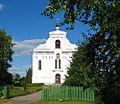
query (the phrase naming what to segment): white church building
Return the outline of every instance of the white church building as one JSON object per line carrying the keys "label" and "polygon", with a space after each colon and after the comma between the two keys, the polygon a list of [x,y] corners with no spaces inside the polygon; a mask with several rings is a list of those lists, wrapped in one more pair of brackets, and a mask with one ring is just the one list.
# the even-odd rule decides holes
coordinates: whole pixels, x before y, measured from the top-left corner
{"label": "white church building", "polygon": [[49,37],[45,44],[41,44],[35,48],[34,49],[32,53],[32,67],[33,65],[32,72],[32,83],[43,83],[47,85],[56,83],[59,84],[63,83],[65,79],[65,75],[67,75],[67,69],[70,64],[72,53],[77,50],[77,46],[73,44],[72,45],[66,37],[67,32],[63,31],[62,32],[59,28],[59,25],[56,25],[56,29],[54,31],[50,32],[49,33]]}

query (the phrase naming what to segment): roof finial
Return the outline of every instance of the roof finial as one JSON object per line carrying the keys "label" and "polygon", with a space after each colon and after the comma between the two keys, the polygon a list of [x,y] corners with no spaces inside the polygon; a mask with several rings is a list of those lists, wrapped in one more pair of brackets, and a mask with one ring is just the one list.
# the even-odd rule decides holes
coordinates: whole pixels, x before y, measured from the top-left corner
{"label": "roof finial", "polygon": [[56,22],[58,25],[59,18],[58,19],[57,17]]}
{"label": "roof finial", "polygon": [[59,22],[59,18],[57,18],[56,21],[57,25],[56,23],[56,30],[59,30],[60,24],[59,26],[58,20]]}

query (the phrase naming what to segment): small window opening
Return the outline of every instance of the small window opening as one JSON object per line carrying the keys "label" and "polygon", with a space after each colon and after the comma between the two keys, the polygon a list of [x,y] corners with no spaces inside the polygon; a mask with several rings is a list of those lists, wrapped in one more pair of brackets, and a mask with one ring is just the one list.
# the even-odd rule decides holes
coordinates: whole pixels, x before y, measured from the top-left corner
{"label": "small window opening", "polygon": [[55,45],[56,48],[60,48],[60,40],[56,40]]}
{"label": "small window opening", "polygon": [[55,69],[57,69],[57,58],[55,61]]}
{"label": "small window opening", "polygon": [[39,60],[38,66],[39,64],[38,69],[41,70],[41,60]]}

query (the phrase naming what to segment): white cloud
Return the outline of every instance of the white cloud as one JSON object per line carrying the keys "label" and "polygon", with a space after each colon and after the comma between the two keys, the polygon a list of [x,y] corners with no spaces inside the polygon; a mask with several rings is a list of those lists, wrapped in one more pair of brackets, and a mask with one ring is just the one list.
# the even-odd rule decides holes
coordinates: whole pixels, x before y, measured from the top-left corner
{"label": "white cloud", "polygon": [[0,11],[4,8],[6,7],[2,4],[0,4]]}
{"label": "white cloud", "polygon": [[7,70],[14,75],[16,74],[20,74],[20,76],[25,76],[29,68],[33,66],[31,65],[25,65],[18,68],[17,67],[13,65],[12,67]]}
{"label": "white cloud", "polygon": [[27,65],[23,66],[23,68],[31,68],[33,66],[31,65]]}
{"label": "white cloud", "polygon": [[16,44],[13,48],[15,52],[14,55],[15,56],[22,56],[25,55],[23,56],[27,55],[31,55],[32,50],[39,45],[45,43],[46,41],[46,39],[35,39],[33,40],[26,40],[17,42],[13,42]]}
{"label": "white cloud", "polygon": [[19,71],[21,69],[19,68],[14,67],[16,66],[13,66],[7,70],[10,71]]}

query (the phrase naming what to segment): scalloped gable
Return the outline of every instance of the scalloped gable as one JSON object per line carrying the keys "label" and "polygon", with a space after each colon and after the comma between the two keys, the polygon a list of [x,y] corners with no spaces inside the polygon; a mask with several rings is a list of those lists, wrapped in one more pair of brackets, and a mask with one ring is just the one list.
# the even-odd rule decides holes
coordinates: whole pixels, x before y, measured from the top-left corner
{"label": "scalloped gable", "polygon": [[41,44],[35,48],[34,48],[33,52],[36,51],[50,50],[54,50],[55,48],[55,40],[57,40],[57,39],[61,41],[62,42],[61,45],[61,51],[64,50],[76,50],[77,46],[75,44],[71,44],[67,38],[66,37],[67,32],[60,30],[59,27],[56,27],[56,30],[49,32],[49,37],[45,44]]}

